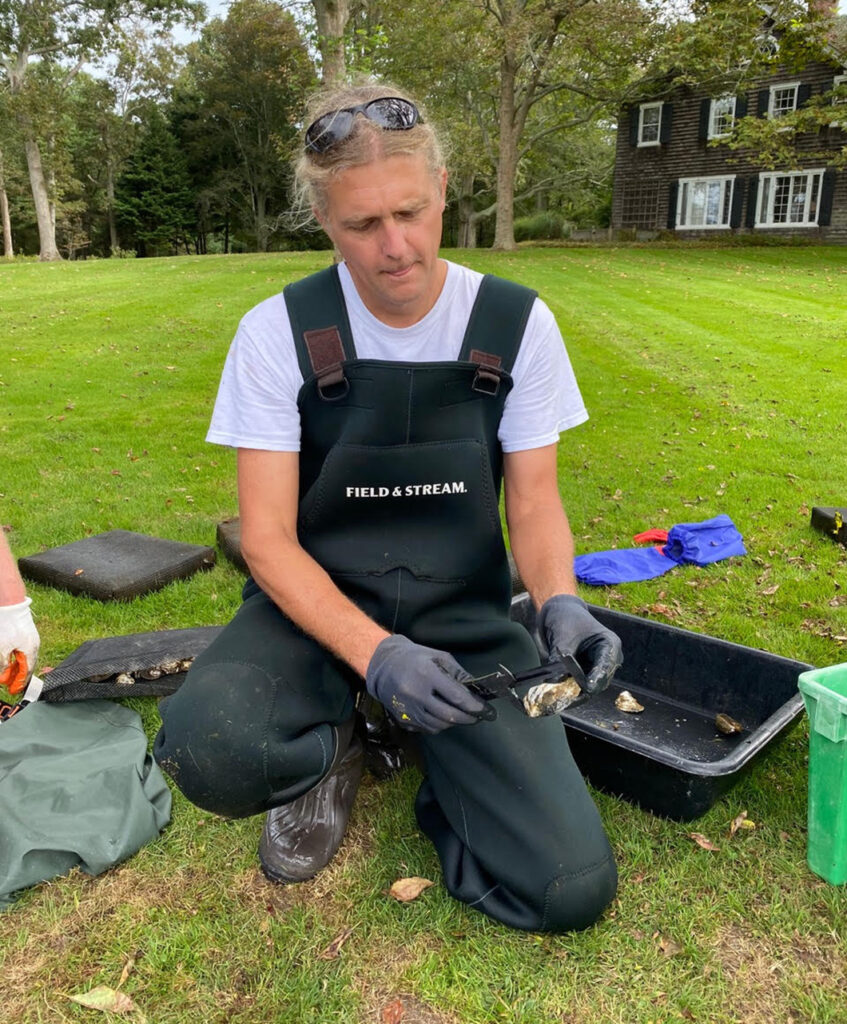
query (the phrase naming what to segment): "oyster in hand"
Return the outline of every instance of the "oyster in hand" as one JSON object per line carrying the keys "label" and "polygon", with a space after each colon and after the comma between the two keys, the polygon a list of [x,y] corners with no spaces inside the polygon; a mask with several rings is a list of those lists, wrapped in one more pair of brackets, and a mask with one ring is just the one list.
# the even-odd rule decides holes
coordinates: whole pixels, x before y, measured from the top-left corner
{"label": "oyster in hand", "polygon": [[573,704],[582,693],[581,686],[569,676],[559,682],[538,684],[530,688],[524,697],[523,702],[526,713],[529,717],[538,717],[554,714],[560,714]]}

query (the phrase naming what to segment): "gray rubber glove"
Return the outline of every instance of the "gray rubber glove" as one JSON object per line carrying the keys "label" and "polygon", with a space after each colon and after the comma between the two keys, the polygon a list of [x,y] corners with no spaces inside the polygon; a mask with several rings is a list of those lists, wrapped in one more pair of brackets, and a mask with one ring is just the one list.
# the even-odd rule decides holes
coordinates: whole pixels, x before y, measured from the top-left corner
{"label": "gray rubber glove", "polygon": [[549,649],[549,660],[568,655],[574,656],[586,674],[585,690],[590,693],[597,693],[606,688],[623,660],[621,642],[617,635],[599,622],[589,611],[584,601],[575,595],[554,595],[543,604],[538,615],[538,628]]}
{"label": "gray rubber glove", "polygon": [[368,666],[365,680],[367,691],[384,706],[402,728],[434,734],[452,726],[472,724],[484,718],[489,720],[497,716],[492,706],[465,688],[461,681],[471,678],[451,655],[445,652],[416,644],[403,635],[393,635],[384,639],[377,647]]}

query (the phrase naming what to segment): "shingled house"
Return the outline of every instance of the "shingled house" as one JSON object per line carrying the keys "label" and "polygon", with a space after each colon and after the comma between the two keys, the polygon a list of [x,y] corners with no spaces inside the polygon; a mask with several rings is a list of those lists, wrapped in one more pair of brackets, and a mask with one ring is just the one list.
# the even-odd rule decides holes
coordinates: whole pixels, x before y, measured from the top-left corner
{"label": "shingled house", "polygon": [[[800,235],[831,243],[847,243],[847,170],[832,170],[819,157],[822,150],[840,151],[847,143],[847,100],[843,122],[797,138],[798,169],[770,170],[757,166],[754,154],[712,142],[729,136],[734,119],[749,115],[777,118],[803,106],[814,94],[827,93],[847,80],[847,68],[836,59],[808,64],[800,74],[779,68],[736,95],[711,95],[683,88],[665,98],[648,100],[625,107],[619,120],[613,191],[612,229],[652,233],[669,230],[682,237],[701,237],[717,233],[767,232],[784,235]],[[819,154],[804,161],[803,152]]]}

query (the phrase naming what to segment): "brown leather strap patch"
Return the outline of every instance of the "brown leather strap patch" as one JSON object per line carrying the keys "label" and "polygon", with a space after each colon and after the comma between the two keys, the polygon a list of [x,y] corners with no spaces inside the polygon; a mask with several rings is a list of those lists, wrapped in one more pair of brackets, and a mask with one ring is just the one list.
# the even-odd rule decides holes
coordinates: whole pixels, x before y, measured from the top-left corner
{"label": "brown leather strap patch", "polygon": [[475,391],[494,396],[499,393],[500,383],[503,372],[501,368],[502,357],[476,349],[472,349],[469,354],[471,362],[479,364],[471,387]]}
{"label": "brown leather strap patch", "polygon": [[313,371],[319,378],[323,377],[328,370],[335,370],[345,359],[342,340],[339,331],[336,326],[322,329],[305,331],[303,336],[309,355]]}
{"label": "brown leather strap patch", "polygon": [[502,361],[500,356],[495,355],[473,348],[470,352],[470,361],[499,369]]}

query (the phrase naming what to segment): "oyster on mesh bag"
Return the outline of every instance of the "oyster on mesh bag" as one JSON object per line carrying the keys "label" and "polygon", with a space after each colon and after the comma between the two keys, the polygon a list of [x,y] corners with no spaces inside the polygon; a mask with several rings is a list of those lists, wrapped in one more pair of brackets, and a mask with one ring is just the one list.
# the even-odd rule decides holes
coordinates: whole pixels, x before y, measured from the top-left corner
{"label": "oyster on mesh bag", "polygon": [[559,682],[538,684],[530,688],[523,699],[524,708],[529,717],[540,717],[545,715],[560,714],[573,704],[582,693],[581,686],[569,676]]}

